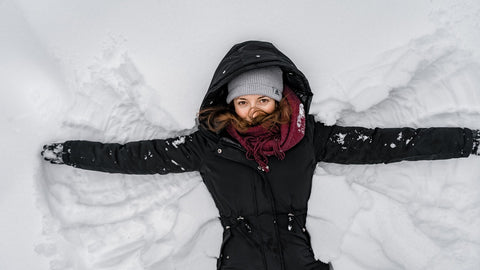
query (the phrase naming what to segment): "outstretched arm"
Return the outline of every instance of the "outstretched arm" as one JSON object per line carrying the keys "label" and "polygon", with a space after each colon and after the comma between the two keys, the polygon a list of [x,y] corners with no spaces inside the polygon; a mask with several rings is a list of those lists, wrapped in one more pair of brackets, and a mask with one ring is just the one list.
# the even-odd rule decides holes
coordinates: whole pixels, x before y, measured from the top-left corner
{"label": "outstretched arm", "polygon": [[65,164],[84,169],[114,173],[141,174],[158,174],[175,173],[199,170],[202,162],[202,154],[206,143],[203,141],[203,137],[199,135],[197,131],[191,135],[161,140],[150,140],[131,142],[124,144],[92,142],[90,141],[67,141],[61,144],[55,144],[44,146],[42,153],[45,159],[57,164]]}
{"label": "outstretched arm", "polygon": [[478,146],[480,143],[480,132],[466,128],[421,128],[417,129],[409,128],[379,128],[371,129],[360,127],[326,126],[318,121],[315,125],[315,148],[317,161],[347,164],[363,164],[386,163],[396,162],[406,160],[423,160],[444,159],[466,157],[475,152],[478,153]]}

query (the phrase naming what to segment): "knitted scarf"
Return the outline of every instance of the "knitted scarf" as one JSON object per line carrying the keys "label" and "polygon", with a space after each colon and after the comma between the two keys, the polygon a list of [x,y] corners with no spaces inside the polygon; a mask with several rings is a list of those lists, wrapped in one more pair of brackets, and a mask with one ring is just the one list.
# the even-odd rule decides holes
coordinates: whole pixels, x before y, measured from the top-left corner
{"label": "knitted scarf", "polygon": [[290,122],[286,124],[276,125],[270,129],[266,129],[260,125],[251,127],[245,132],[239,133],[231,124],[227,128],[227,132],[241,144],[246,150],[246,158],[250,160],[255,160],[259,165],[263,171],[269,172],[268,160],[267,156],[274,156],[281,160],[283,160],[285,156],[285,152],[294,146],[304,137],[305,129],[305,114],[304,107],[294,92],[286,86],[284,88],[283,94],[287,99],[292,111]]}

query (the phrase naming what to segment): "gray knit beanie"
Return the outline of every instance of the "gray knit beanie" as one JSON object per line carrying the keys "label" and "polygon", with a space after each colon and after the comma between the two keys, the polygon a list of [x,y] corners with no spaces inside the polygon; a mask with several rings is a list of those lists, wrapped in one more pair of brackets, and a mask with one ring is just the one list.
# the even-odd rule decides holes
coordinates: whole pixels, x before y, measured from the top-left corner
{"label": "gray knit beanie", "polygon": [[282,98],[283,86],[282,70],[276,66],[270,66],[272,67],[261,68],[248,71],[243,73],[231,80],[228,84],[228,94],[226,99],[227,105],[234,99],[241,96],[254,94],[267,96],[279,102]]}

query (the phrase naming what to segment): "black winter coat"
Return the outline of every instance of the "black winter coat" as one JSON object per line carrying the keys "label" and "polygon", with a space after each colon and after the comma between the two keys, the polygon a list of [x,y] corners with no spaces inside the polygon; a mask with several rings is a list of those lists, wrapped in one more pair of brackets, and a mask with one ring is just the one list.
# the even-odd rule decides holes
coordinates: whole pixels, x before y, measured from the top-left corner
{"label": "black winter coat", "polygon": [[[298,144],[286,152],[285,160],[269,157],[270,172],[266,173],[254,161],[246,159],[244,147],[225,134],[216,134],[200,126],[193,134],[176,138],[132,142],[125,144],[106,144],[84,141],[65,141],[63,159],[65,163],[79,168],[116,173],[143,174],[160,174],[199,171],[217,207],[224,230],[220,254],[217,263],[217,269],[254,270],[287,270],[328,269],[328,265],[316,260],[312,251],[308,232],[305,227],[308,200],[310,196],[313,173],[318,162],[330,162],[348,164],[388,163],[404,160],[422,160],[468,157],[472,148],[472,131],[465,128],[429,128],[423,129],[401,128],[370,129],[358,127],[327,126],[314,120],[313,116],[307,115],[305,136]],[[201,105],[202,109],[225,102],[227,92],[226,85],[234,76],[251,69],[274,65],[280,66],[284,73],[284,82],[294,90],[304,105],[307,114],[312,95],[307,79],[288,58],[268,42],[248,41],[234,46],[219,64],[207,93]]]}

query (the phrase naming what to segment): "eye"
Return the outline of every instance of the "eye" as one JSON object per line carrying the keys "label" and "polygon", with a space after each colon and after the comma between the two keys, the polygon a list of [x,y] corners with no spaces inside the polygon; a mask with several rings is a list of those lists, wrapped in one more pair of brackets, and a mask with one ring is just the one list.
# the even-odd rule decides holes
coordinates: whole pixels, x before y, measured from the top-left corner
{"label": "eye", "polygon": [[259,101],[262,103],[266,103],[270,102],[270,99],[266,98],[263,98]]}
{"label": "eye", "polygon": [[246,105],[246,102],[242,100],[243,101],[239,101],[238,100],[237,105]]}

